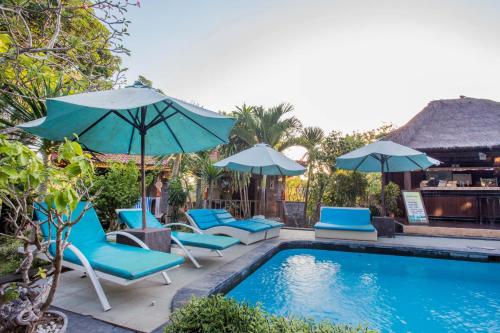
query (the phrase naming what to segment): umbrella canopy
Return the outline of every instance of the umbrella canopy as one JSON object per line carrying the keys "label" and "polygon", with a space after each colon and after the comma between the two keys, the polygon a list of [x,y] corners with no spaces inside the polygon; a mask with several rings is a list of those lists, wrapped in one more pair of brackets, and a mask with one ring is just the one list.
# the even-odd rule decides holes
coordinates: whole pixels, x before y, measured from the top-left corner
{"label": "umbrella canopy", "polygon": [[[431,166],[441,164],[438,160],[429,157],[424,153],[402,145],[389,141],[377,141],[343,155],[336,159],[336,167],[340,169],[344,169],[365,172],[381,172],[383,174],[387,172],[402,172],[419,170],[423,170]],[[382,190],[381,194],[382,202],[382,215],[385,216],[385,208],[384,181],[382,181]]]}
{"label": "umbrella canopy", "polygon": [[433,165],[440,164],[439,161],[428,156],[424,153],[398,144],[391,141],[377,141],[343,155],[336,159],[336,167],[342,169],[352,170],[364,172],[400,172],[420,170],[425,169]]}
{"label": "umbrella canopy", "polygon": [[136,82],[133,86],[121,89],[85,93],[49,99],[46,101],[47,111],[46,117],[18,126],[30,133],[52,140],[59,141],[76,136],[85,149],[102,153],[121,153],[141,155],[141,176],[143,230],[146,228],[145,177],[144,155],[163,155],[182,152],[183,153],[204,150],[227,142],[227,138],[235,120],[205,109],[162,94],[156,90]]}
{"label": "umbrella canopy", "polygon": [[216,167],[225,168],[236,171],[245,172],[262,175],[283,175],[293,176],[302,174],[305,172],[306,168],[277,151],[272,148],[267,144],[261,143],[262,144],[257,144],[250,148],[240,152],[225,159],[219,161],[214,164]]}
{"label": "umbrella canopy", "polygon": [[193,152],[208,149],[225,142],[234,123],[233,119],[162,94],[156,90],[142,85],[137,84],[128,88],[78,94],[49,99],[46,102],[48,116],[17,126],[31,133],[48,139],[58,141],[78,135],[79,141],[86,149],[103,153],[141,154],[141,132],[145,132],[145,140],[144,155],[163,155],[181,152]]}
{"label": "umbrella canopy", "polygon": [[290,159],[281,153],[275,150],[267,144],[262,143],[254,145],[254,146],[215,163],[215,167],[225,168],[236,171],[263,175],[261,189],[262,189],[261,200],[261,206],[262,214],[265,215],[266,207],[265,194],[266,180],[266,176],[269,175],[293,176],[303,174],[306,169],[301,165]]}

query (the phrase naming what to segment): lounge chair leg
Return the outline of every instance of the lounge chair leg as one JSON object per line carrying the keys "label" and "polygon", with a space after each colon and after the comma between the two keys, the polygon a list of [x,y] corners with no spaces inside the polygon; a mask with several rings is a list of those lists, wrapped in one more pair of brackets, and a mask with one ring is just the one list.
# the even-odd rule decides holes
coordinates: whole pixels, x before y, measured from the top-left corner
{"label": "lounge chair leg", "polygon": [[196,268],[201,268],[201,266],[198,262],[186,247],[176,238],[172,236],[171,235],[171,240],[175,242],[188,257],[192,262]]}
{"label": "lounge chair leg", "polygon": [[216,250],[217,253],[219,257],[223,257],[223,255],[221,251],[220,250]]}
{"label": "lounge chair leg", "polygon": [[98,278],[93,271],[92,274],[88,274],[91,280],[100,302],[104,311],[107,311],[111,309],[111,307],[106,296],[98,279]]}
{"label": "lounge chair leg", "polygon": [[162,272],[161,274],[163,277],[165,281],[165,285],[166,284],[168,285],[172,283],[171,279],[169,277],[166,272]]}
{"label": "lounge chair leg", "polygon": [[98,297],[104,311],[107,311],[111,309],[111,307],[105,294],[99,281],[99,279],[85,256],[72,244],[67,244],[67,248],[75,254],[80,261],[85,270],[86,275],[90,278]]}

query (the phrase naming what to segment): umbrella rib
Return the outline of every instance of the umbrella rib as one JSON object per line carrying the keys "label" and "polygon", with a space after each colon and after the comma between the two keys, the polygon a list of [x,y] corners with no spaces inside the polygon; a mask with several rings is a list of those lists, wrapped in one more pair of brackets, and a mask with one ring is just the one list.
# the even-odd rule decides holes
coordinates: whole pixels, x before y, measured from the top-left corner
{"label": "umbrella rib", "polygon": [[[130,155],[132,144],[134,136],[135,131],[135,127],[133,125],[132,130],[131,136],[130,138],[128,150],[128,154]],[[137,123],[139,108],[137,108],[136,112],[135,117],[133,116],[129,110],[127,110],[134,121],[136,123]]]}
{"label": "umbrella rib", "polygon": [[358,169],[361,165],[366,160],[368,156],[369,156],[371,155],[366,155],[355,168],[354,171],[357,171]]}
{"label": "umbrella rib", "polygon": [[124,116],[119,113],[115,110],[111,110],[111,112],[119,117],[123,120],[125,121],[134,127],[138,128],[137,124],[133,123],[128,119]]}
{"label": "umbrella rib", "polygon": [[[158,118],[158,120],[156,120],[153,124],[153,121],[152,121],[147,125],[147,129],[149,129],[159,124],[160,123],[165,121],[177,114],[179,114],[178,113],[177,109],[175,112],[167,116],[160,115],[160,117],[156,116],[155,119]],[[163,112],[167,109],[164,109],[161,111],[160,112],[156,106],[157,105],[153,105],[158,113]]]}
{"label": "umbrella rib", "polygon": [[[175,134],[172,129],[168,123],[166,119],[163,119],[163,122],[172,135],[174,139],[178,145],[182,152],[183,153],[185,153],[185,151],[182,145]],[[157,111],[158,113],[158,108]]]}
{"label": "umbrella rib", "polygon": [[198,126],[214,136],[218,139],[223,143],[226,143],[226,140],[221,139],[220,137],[193,119],[189,116],[178,109],[173,105],[171,107],[178,112],[187,118]]}
{"label": "umbrella rib", "polygon": [[[112,110],[109,111],[98,119],[88,127],[80,133],[79,132],[78,137],[80,137],[82,136],[90,130],[100,122],[112,113]],[[76,138],[72,140],[74,141]]]}
{"label": "umbrella rib", "polygon": [[423,170],[424,168],[416,162],[411,158],[408,156],[405,157],[410,160],[410,161],[416,165],[421,169]]}
{"label": "umbrella rib", "polygon": [[[153,127],[162,122],[162,120],[166,117],[163,117],[163,113],[170,107],[172,106],[172,105],[171,101],[170,103],[166,104],[166,106],[164,109],[160,111],[156,105],[157,104],[153,104],[153,106],[157,112],[159,114],[152,119],[148,125],[145,126],[148,128],[148,129]],[[169,116],[169,117],[175,114],[176,112],[174,114],[170,115]]]}

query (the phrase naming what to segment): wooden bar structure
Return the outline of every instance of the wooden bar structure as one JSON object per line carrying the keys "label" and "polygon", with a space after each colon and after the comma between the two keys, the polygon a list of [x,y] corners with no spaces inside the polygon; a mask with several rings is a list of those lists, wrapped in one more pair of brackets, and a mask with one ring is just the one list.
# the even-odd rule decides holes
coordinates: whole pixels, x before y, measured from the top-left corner
{"label": "wooden bar structure", "polygon": [[432,101],[419,113],[406,124],[389,135],[387,139],[424,152],[443,163],[425,171],[389,174],[386,181],[393,181],[406,190],[417,190],[421,192],[431,225],[458,227],[475,227],[500,229],[500,102],[461,96],[457,99]]}

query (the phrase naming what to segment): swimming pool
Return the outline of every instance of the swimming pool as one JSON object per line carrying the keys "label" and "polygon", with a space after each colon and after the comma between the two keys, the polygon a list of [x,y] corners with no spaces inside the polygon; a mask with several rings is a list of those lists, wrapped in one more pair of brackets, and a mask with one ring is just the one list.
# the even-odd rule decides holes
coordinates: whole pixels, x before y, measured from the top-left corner
{"label": "swimming pool", "polygon": [[364,253],[309,249],[290,249],[279,252],[229,292],[226,296],[252,304],[260,303],[263,308],[272,314],[299,316],[342,323],[365,324],[382,332],[500,332],[500,264]]}

